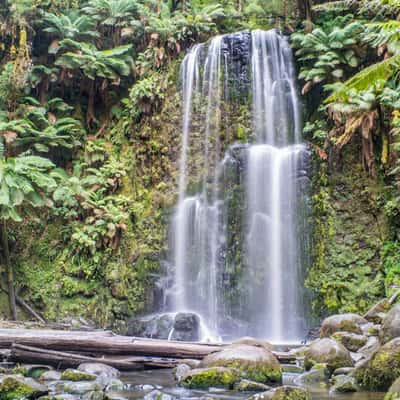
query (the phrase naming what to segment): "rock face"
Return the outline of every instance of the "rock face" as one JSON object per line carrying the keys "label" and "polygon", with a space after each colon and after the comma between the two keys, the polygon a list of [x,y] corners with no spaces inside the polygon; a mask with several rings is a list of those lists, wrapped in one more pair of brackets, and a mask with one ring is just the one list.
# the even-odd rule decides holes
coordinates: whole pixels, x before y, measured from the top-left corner
{"label": "rock face", "polygon": [[400,375],[400,338],[395,338],[381,347],[368,359],[356,368],[354,374],[359,384],[369,390],[387,390]]}
{"label": "rock face", "polygon": [[382,326],[380,334],[380,338],[382,343],[386,343],[391,340],[395,338],[400,336],[400,303],[391,309],[385,317],[382,322]]}
{"label": "rock face", "polygon": [[4,375],[0,377],[0,400],[12,400],[31,399],[35,399],[39,397],[48,393],[47,387],[43,385],[38,383],[31,378],[25,378],[19,375]]}
{"label": "rock face", "polygon": [[284,386],[265,392],[251,396],[248,400],[311,400],[311,396],[309,392],[305,389],[297,387],[291,386]]}
{"label": "rock face", "polygon": [[201,368],[192,370],[187,372],[182,378],[180,384],[187,388],[207,389],[210,387],[219,387],[229,389],[233,389],[234,385],[240,378],[240,373],[236,370],[231,368],[219,367],[213,367],[209,368]]}
{"label": "rock face", "polygon": [[280,383],[282,380],[282,370],[279,362],[273,353],[264,348],[241,344],[238,344],[229,346],[218,352],[206,356],[201,363],[201,366],[206,367],[213,367],[218,366],[232,368],[236,369],[241,372],[243,378],[262,383]]}
{"label": "rock face", "polygon": [[335,369],[343,367],[353,367],[353,362],[351,356],[348,350],[341,344],[331,339],[321,339],[312,343],[308,349],[304,352],[305,358],[305,368],[308,370],[315,364],[325,363],[330,371],[333,372]]}
{"label": "rock face", "polygon": [[320,334],[321,338],[326,338],[331,336],[336,332],[350,332],[358,334],[362,334],[362,329],[361,331],[360,325],[368,323],[369,322],[359,315],[350,313],[346,314],[333,315],[327,318],[323,321]]}
{"label": "rock face", "polygon": [[346,347],[349,351],[354,352],[358,351],[361,348],[367,343],[368,339],[366,336],[353,333],[345,332],[337,332],[332,335],[332,338],[341,343]]}

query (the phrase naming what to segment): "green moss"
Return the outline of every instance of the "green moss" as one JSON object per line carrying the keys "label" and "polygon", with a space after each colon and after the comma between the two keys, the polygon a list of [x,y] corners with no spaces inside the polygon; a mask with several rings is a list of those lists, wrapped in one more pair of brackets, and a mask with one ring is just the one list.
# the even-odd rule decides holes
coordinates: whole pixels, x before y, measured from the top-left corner
{"label": "green moss", "polygon": [[74,370],[68,369],[62,372],[61,378],[62,380],[77,381],[93,381],[97,379],[96,375],[91,374],[79,371],[80,370]]}
{"label": "green moss", "polygon": [[21,400],[26,399],[31,397],[35,392],[29,385],[25,384],[22,380],[16,379],[12,377],[6,377],[0,381],[0,398],[3,400]]}
{"label": "green moss", "polygon": [[225,368],[214,367],[198,370],[193,370],[186,376],[184,376],[180,384],[185,387],[190,388],[207,389],[211,387],[220,387],[229,389],[233,389],[234,385],[238,381],[240,374],[236,370]]}

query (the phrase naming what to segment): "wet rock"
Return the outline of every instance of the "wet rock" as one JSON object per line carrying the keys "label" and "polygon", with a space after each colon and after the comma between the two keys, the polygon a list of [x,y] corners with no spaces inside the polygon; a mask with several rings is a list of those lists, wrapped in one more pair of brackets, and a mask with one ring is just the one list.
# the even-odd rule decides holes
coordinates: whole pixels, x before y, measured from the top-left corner
{"label": "wet rock", "polygon": [[353,367],[343,367],[345,368],[340,368],[336,369],[333,373],[334,376],[341,375],[348,375],[354,371],[356,369]]}
{"label": "wet rock", "polygon": [[366,320],[375,324],[380,324],[382,321],[382,315],[383,315],[389,311],[391,307],[391,302],[387,299],[383,299],[371,308],[364,316]]}
{"label": "wet rock", "polygon": [[175,378],[178,383],[182,381],[183,376],[187,374],[191,369],[188,365],[184,364],[180,364],[174,369],[173,373]]}
{"label": "wet rock", "polygon": [[385,400],[399,400],[400,398],[400,378],[396,379],[389,389],[384,399]]}
{"label": "wet rock", "polygon": [[101,391],[93,391],[85,393],[81,396],[81,400],[104,400],[104,393]]}
{"label": "wet rock", "polygon": [[358,353],[363,354],[365,358],[368,358],[373,354],[379,349],[380,345],[378,338],[374,336],[370,336],[372,337],[369,337],[367,342],[363,347],[358,350]]}
{"label": "wet rock", "polygon": [[143,399],[146,400],[174,400],[174,397],[168,394],[166,394],[158,390],[155,390],[145,395]]}
{"label": "wet rock", "polygon": [[362,333],[360,326],[369,322],[359,315],[355,314],[347,313],[349,314],[340,314],[331,316],[325,319],[322,324],[320,334],[320,338],[327,338],[331,336],[336,332],[350,332],[358,334]]}
{"label": "wet rock", "polygon": [[120,391],[124,390],[125,385],[124,384],[121,380],[113,378],[111,378],[108,382],[104,390],[108,392],[109,391]]}
{"label": "wet rock", "polygon": [[267,385],[261,383],[248,380],[244,379],[240,380],[236,385],[235,383],[234,389],[241,392],[261,392],[270,390],[272,388]]}
{"label": "wet rock", "polygon": [[50,370],[50,371],[45,372],[41,375],[39,379],[41,382],[52,381],[60,380],[61,378],[61,373],[57,371],[53,370]]}
{"label": "wet rock", "polygon": [[336,393],[347,393],[356,392],[358,391],[358,387],[357,385],[354,377],[346,375],[339,375],[334,378],[334,384],[329,392],[333,394]]}
{"label": "wet rock", "polygon": [[266,341],[257,339],[250,337],[243,337],[233,342],[232,345],[242,344],[247,345],[264,348],[269,351],[273,351],[274,349],[273,345],[270,343]]}
{"label": "wet rock", "polygon": [[116,369],[110,366],[100,363],[84,363],[79,365],[78,370],[85,373],[92,374],[106,378],[119,378],[120,374],[120,372]]}
{"label": "wet rock", "polygon": [[305,367],[307,371],[316,364],[321,363],[326,363],[327,367],[332,372],[336,369],[342,367],[353,367],[353,362],[351,356],[348,350],[341,344],[332,339],[325,339],[327,338],[314,341],[305,352]]}
{"label": "wet rock", "polygon": [[34,379],[36,379],[40,378],[43,373],[44,375],[44,373],[52,370],[52,368],[48,366],[44,365],[24,365],[25,372],[25,376],[30,377]]}
{"label": "wet rock", "polygon": [[253,395],[247,400],[311,400],[311,395],[307,389],[301,388],[293,386],[283,386],[278,388],[265,392]]}
{"label": "wet rock", "polygon": [[380,339],[382,343],[386,343],[391,340],[395,338],[400,336],[400,304],[397,304],[391,309],[385,317],[382,322],[382,326],[380,334]]}
{"label": "wet rock", "polygon": [[364,335],[368,337],[373,336],[379,336],[379,333],[381,329],[381,325],[379,324],[368,323],[360,326],[363,334]]}
{"label": "wet rock", "polygon": [[47,387],[37,382],[31,378],[27,378],[20,375],[4,375],[0,377],[0,399],[9,400],[20,400],[25,398],[28,399],[35,399],[48,393]]}
{"label": "wet rock", "polygon": [[352,352],[356,352],[361,348],[367,343],[368,339],[366,336],[353,333],[345,332],[337,332],[332,335],[332,338],[341,343],[350,351]]}
{"label": "wet rock", "polygon": [[233,389],[234,385],[240,379],[240,375],[239,371],[231,368],[219,367],[211,367],[209,368],[201,368],[192,370],[187,373],[183,377],[181,381],[181,385],[187,388],[207,389],[211,387],[221,387],[229,389]]}
{"label": "wet rock", "polygon": [[330,377],[330,371],[326,368],[321,368],[319,369],[313,369],[307,372],[305,372],[295,379],[295,383],[298,384],[305,384],[321,382],[328,381]]}
{"label": "wet rock", "polygon": [[386,391],[398,377],[400,373],[400,338],[396,338],[382,346],[368,359],[358,365],[354,373],[357,381],[360,385],[369,390]]}
{"label": "wet rock", "polygon": [[183,341],[196,341],[200,340],[200,320],[197,314],[190,313],[178,313],[175,317],[172,333],[170,339],[174,340]]}
{"label": "wet rock", "polygon": [[117,393],[105,393],[104,396],[104,400],[128,400],[128,399]]}
{"label": "wet rock", "polygon": [[168,339],[173,327],[174,323],[174,314],[161,314],[149,316],[138,318],[135,317],[127,321],[127,334],[130,336],[134,336],[151,338],[164,339]]}
{"label": "wet rock", "polygon": [[63,371],[61,375],[61,379],[64,380],[77,382],[78,381],[93,381],[97,379],[97,375],[90,373],[74,369],[68,369],[64,371]]}
{"label": "wet rock", "polygon": [[272,352],[269,351],[264,348],[240,344],[228,346],[220,351],[206,356],[201,363],[201,367],[224,367],[237,369],[242,374],[243,378],[262,383],[280,383],[282,380],[282,370],[279,362]]}
{"label": "wet rock", "polygon": [[299,374],[304,372],[304,368],[301,367],[297,365],[291,364],[281,364],[282,370],[285,373],[297,373]]}
{"label": "wet rock", "polygon": [[50,393],[49,395],[43,396],[38,399],[39,400],[81,400],[80,397],[80,396],[69,394],[64,393],[62,394],[54,394]]}
{"label": "wet rock", "polygon": [[88,392],[94,392],[103,390],[103,385],[102,385],[95,381],[88,381],[78,382],[68,381],[64,381],[59,385],[55,387],[59,393],[62,392],[73,394],[82,395]]}

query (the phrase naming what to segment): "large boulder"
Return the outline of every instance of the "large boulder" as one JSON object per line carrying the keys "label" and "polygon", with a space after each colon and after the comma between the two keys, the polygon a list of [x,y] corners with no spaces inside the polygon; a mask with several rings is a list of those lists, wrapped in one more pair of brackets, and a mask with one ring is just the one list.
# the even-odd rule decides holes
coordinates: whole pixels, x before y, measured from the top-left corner
{"label": "large boulder", "polygon": [[389,389],[384,399],[385,400],[399,400],[400,398],[400,377],[396,379]]}
{"label": "large boulder", "polygon": [[251,337],[243,337],[231,343],[234,345],[238,344],[242,344],[264,348],[269,351],[273,351],[274,348],[272,344],[267,341],[253,338]]}
{"label": "large boulder", "polygon": [[265,392],[253,395],[247,400],[311,400],[311,394],[306,389],[298,387],[292,386],[283,386],[272,390]]}
{"label": "large boulder", "polygon": [[181,385],[187,388],[206,389],[213,387],[231,389],[233,389],[234,385],[240,380],[240,375],[239,371],[231,368],[219,367],[213,367],[209,368],[204,368],[194,369],[187,372],[182,378],[180,382]]}
{"label": "large boulder", "polygon": [[0,400],[12,400],[31,399],[35,399],[39,397],[48,393],[47,387],[43,385],[38,383],[31,378],[26,378],[22,376],[18,375],[4,375],[0,377]]}
{"label": "large boulder", "polygon": [[342,344],[332,339],[319,339],[311,344],[304,354],[305,358],[304,363],[307,370],[311,369],[316,364],[326,364],[327,368],[332,372],[337,368],[346,367],[353,367],[353,362],[350,353]]}
{"label": "large boulder", "polygon": [[400,337],[400,304],[393,307],[388,313],[385,317],[382,322],[382,326],[380,334],[380,338],[382,343],[386,343],[391,340],[397,337]]}
{"label": "large boulder", "polygon": [[359,384],[369,390],[382,390],[380,391],[388,390],[392,384],[400,375],[400,338],[395,338],[381,347],[368,359],[361,363],[354,372],[354,374]]}
{"label": "large boulder", "polygon": [[382,321],[382,314],[386,313],[390,310],[391,306],[389,299],[383,299],[372,307],[364,316],[364,318],[368,321],[376,324],[380,324]]}
{"label": "large boulder", "polygon": [[110,378],[119,378],[120,374],[120,373],[117,369],[107,365],[100,363],[84,363],[79,365],[78,370],[79,371],[89,374],[91,374],[95,375],[99,377]]}
{"label": "large boulder", "polygon": [[356,314],[347,313],[349,314],[340,314],[331,316],[325,319],[322,324],[320,334],[320,338],[326,338],[331,336],[336,332],[342,332],[340,331],[350,332],[358,334],[362,334],[362,329],[361,331],[360,325],[366,324],[368,321]]}
{"label": "large boulder", "polygon": [[174,320],[173,329],[171,335],[169,339],[173,340],[184,341],[200,341],[200,320],[198,314],[188,313],[177,313]]}
{"label": "large boulder", "polygon": [[337,332],[332,335],[332,338],[341,343],[350,351],[352,352],[356,352],[366,344],[368,340],[368,337],[361,335],[353,333],[345,332]]}
{"label": "large boulder", "polygon": [[206,356],[200,364],[204,367],[214,367],[218,366],[236,369],[241,372],[243,378],[262,383],[280,383],[282,380],[282,370],[279,362],[272,352],[263,347],[259,347],[242,344],[236,344],[227,347],[220,351]]}
{"label": "large boulder", "polygon": [[92,373],[85,372],[78,370],[72,369],[68,369],[64,371],[63,370],[61,377],[62,380],[77,381],[93,381],[97,379],[97,375],[96,375]]}

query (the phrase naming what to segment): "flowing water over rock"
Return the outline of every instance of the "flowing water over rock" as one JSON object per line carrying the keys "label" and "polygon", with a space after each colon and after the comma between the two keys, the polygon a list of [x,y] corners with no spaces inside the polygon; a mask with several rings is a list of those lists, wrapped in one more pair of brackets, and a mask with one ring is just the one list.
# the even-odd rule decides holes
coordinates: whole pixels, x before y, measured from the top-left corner
{"label": "flowing water over rock", "polygon": [[[273,30],[247,32],[215,37],[209,43],[194,46],[184,59],[181,69],[183,116],[178,202],[172,223],[170,242],[173,286],[169,288],[170,298],[166,303],[173,312],[192,312],[200,314],[212,339],[229,339],[249,334],[278,342],[299,340],[306,332],[303,274],[307,263],[307,188],[308,150],[301,142],[300,104],[297,96],[291,50],[285,38]],[[227,137],[232,116],[246,109],[252,113],[247,122],[250,133],[245,139],[238,129],[236,137]],[[230,145],[236,138],[243,142]]]}

